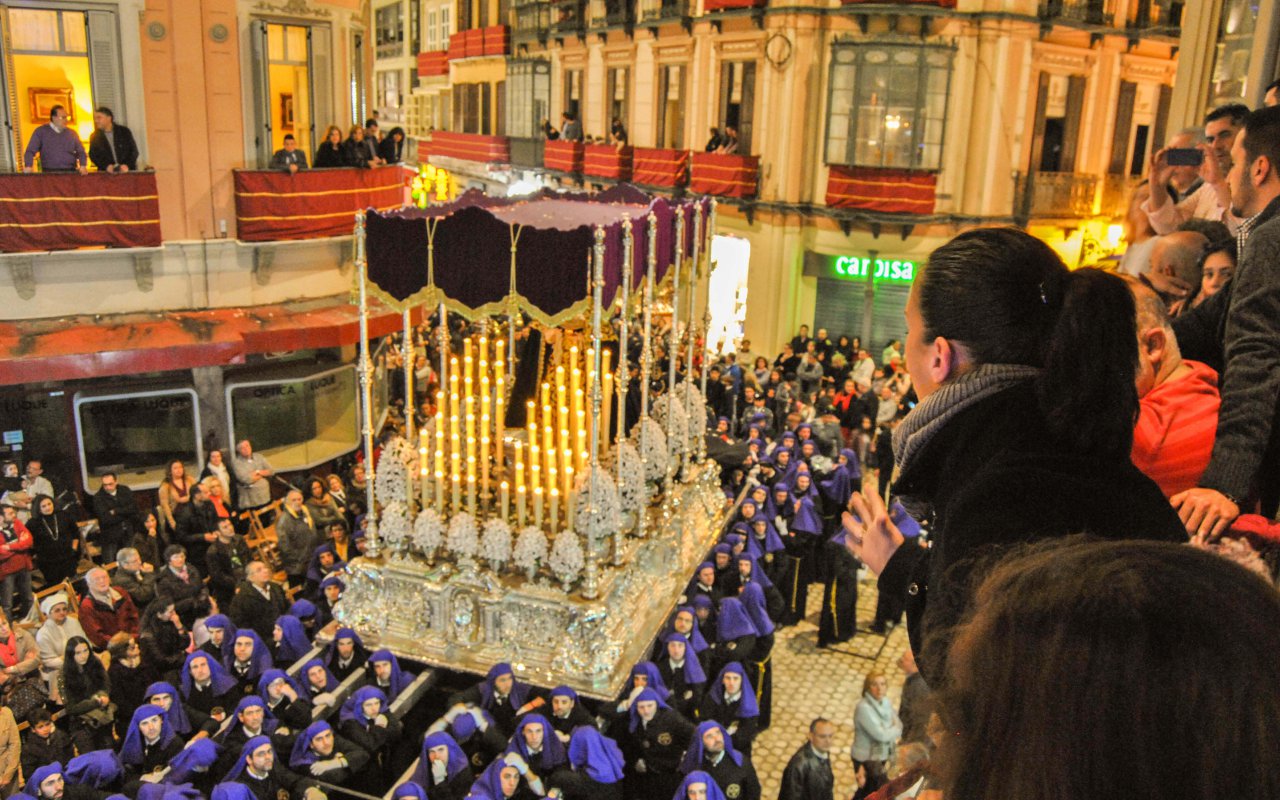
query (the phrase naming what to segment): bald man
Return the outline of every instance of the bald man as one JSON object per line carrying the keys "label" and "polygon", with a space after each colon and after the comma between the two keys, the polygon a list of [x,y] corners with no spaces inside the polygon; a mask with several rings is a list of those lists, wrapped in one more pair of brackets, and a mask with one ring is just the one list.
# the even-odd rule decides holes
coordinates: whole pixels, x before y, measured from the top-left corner
{"label": "bald man", "polygon": [[1146,284],[1156,291],[1167,305],[1186,296],[1192,287],[1199,285],[1201,277],[1200,259],[1209,241],[1204,235],[1190,231],[1178,231],[1159,238],[1152,248],[1149,270],[1139,278]]}

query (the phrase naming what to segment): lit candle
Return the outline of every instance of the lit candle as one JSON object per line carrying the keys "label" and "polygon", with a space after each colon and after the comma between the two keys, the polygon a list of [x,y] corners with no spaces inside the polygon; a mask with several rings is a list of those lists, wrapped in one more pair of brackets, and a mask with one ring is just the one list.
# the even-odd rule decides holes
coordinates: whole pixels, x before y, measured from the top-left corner
{"label": "lit candle", "polygon": [[479,455],[482,497],[489,495],[490,461],[489,457],[490,441],[488,430],[489,419],[487,415],[481,415],[481,433]]}
{"label": "lit candle", "polygon": [[429,492],[428,469],[430,459],[428,454],[429,446],[429,439],[427,430],[425,426],[419,431],[419,458],[420,502],[425,509],[429,500]]}
{"label": "lit candle", "polygon": [[572,533],[574,529],[575,520],[577,509],[577,488],[570,490],[567,496],[565,518],[565,529],[566,533]]}
{"label": "lit candle", "polygon": [[514,444],[515,450],[515,466],[514,485],[518,488],[524,485],[523,443],[517,440]]}
{"label": "lit candle", "polygon": [[461,476],[456,472],[451,476],[452,492],[451,491],[452,499],[451,503],[452,513],[459,513],[461,510]]}
{"label": "lit candle", "polygon": [[[477,511],[476,498],[476,477],[473,470],[467,476],[467,491],[468,511],[474,517]],[[474,469],[474,464],[471,464],[471,470]]]}
{"label": "lit candle", "polygon": [[533,508],[534,526],[541,529],[543,516],[542,507],[542,499],[543,493],[541,485],[534,488]]}
{"label": "lit candle", "polygon": [[467,355],[464,359],[463,390],[463,396],[469,399],[474,395],[473,368],[473,362],[471,356]]}
{"label": "lit candle", "polygon": [[[614,404],[611,400],[613,393],[613,383],[614,377],[611,372],[605,370],[603,382],[602,417],[600,432],[600,444],[602,449],[607,449],[609,442],[609,433],[612,409]],[[608,350],[604,355],[608,357]]]}
{"label": "lit candle", "polygon": [[503,472],[505,457],[504,439],[505,423],[505,381],[502,371],[502,362],[498,361],[496,366],[497,372],[494,408],[494,421],[495,431],[494,438],[497,445],[495,449],[495,468],[499,473]]}
{"label": "lit candle", "polygon": [[435,473],[435,500],[437,512],[443,513],[445,506],[445,479],[443,470],[437,470]]}
{"label": "lit candle", "polygon": [[[564,477],[561,492],[567,499],[570,495],[574,482],[575,471],[572,465],[567,464],[564,471]],[[571,453],[568,449],[564,451],[566,461],[572,461]],[[566,513],[566,521],[569,517]]]}
{"label": "lit candle", "polygon": [[550,492],[550,532],[554,537],[558,528],[558,512],[559,492],[558,488],[553,487]]}
{"label": "lit candle", "polygon": [[577,423],[577,431],[576,448],[580,458],[580,462],[579,469],[583,469],[586,462],[587,458],[584,454],[587,452],[589,441],[587,422],[585,412],[579,412]]}
{"label": "lit candle", "polygon": [[501,513],[500,517],[504,522],[508,519],[510,498],[509,495],[509,485],[507,481],[500,482],[500,507]]}
{"label": "lit candle", "polygon": [[527,493],[525,485],[517,485],[517,528],[521,529],[525,526],[526,514],[526,497]]}
{"label": "lit candle", "polygon": [[474,398],[467,396],[464,400],[464,409],[465,435],[467,447],[466,455],[469,460],[474,460],[476,454],[475,449],[475,431]]}
{"label": "lit candle", "polygon": [[449,392],[451,396],[451,411],[456,414],[458,406],[456,398],[459,394],[459,371],[458,360],[456,356],[450,357],[449,374]]}
{"label": "lit candle", "polygon": [[551,387],[549,383],[543,382],[541,385],[540,405],[543,407],[550,407]]}
{"label": "lit candle", "polygon": [[[542,455],[544,463],[543,475],[545,479],[554,467],[556,455],[553,436],[553,430],[550,424],[546,424],[543,428]],[[549,483],[544,487],[549,490],[551,483]],[[550,416],[548,413],[548,420]]]}

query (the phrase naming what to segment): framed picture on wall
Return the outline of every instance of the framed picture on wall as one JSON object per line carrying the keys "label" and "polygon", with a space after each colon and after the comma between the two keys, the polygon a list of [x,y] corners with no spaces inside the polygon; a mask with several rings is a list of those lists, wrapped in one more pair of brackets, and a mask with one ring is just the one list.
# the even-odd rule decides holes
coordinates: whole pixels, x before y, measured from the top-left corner
{"label": "framed picture on wall", "polygon": [[75,121],[74,116],[73,90],[69,88],[44,88],[30,87],[28,91],[30,103],[31,118],[39,123],[48,122],[53,106],[62,105],[68,117],[68,125],[74,125]]}
{"label": "framed picture on wall", "polygon": [[280,98],[281,126],[282,130],[290,132],[294,131],[294,95],[291,93],[281,93]]}

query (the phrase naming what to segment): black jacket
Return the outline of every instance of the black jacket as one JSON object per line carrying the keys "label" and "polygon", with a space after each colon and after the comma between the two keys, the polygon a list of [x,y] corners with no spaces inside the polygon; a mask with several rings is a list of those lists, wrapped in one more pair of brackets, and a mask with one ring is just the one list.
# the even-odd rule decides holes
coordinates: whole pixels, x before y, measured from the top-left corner
{"label": "black jacket", "polygon": [[926,550],[909,542],[898,549],[879,578],[880,591],[905,597],[910,641],[923,675],[930,686],[940,687],[947,635],[939,636],[927,655],[922,649],[927,631],[948,629],[959,621],[968,603],[973,560],[1023,542],[1086,533],[1108,539],[1145,539],[1186,542],[1186,533],[1178,517],[1157,486],[1133,466],[1127,455],[1113,458],[1074,454],[1056,441],[1038,407],[1033,386],[1028,382],[1011,387],[971,406],[944,425],[893,484],[893,493],[932,509],[932,547]]}
{"label": "black jacket", "polygon": [[137,162],[140,154],[130,129],[121,125],[113,125],[115,154],[113,158],[112,148],[102,130],[95,130],[90,136],[88,155],[90,160],[97,169],[104,171],[110,166],[118,164],[127,166],[130,171],[137,170]]}
{"label": "black jacket", "polygon": [[815,754],[807,742],[792,756],[783,773],[778,800],[832,800],[834,791],[834,777],[829,757],[824,759]]}
{"label": "black jacket", "polygon": [[348,166],[344,158],[342,147],[341,145],[334,147],[327,141],[321,144],[316,153],[313,162],[313,168],[338,168]]}
{"label": "black jacket", "polygon": [[226,613],[239,628],[252,628],[264,642],[272,641],[276,619],[288,612],[290,604],[282,588],[274,582],[269,582],[267,586],[271,599],[266,598],[247,581],[243,581],[239,585]]}
{"label": "black jacket", "polygon": [[143,530],[142,519],[137,508],[132,491],[126,486],[117,483],[117,490],[114,496],[101,489],[93,495],[92,505],[94,515],[98,520],[102,537],[122,545],[130,540],[132,533]]}

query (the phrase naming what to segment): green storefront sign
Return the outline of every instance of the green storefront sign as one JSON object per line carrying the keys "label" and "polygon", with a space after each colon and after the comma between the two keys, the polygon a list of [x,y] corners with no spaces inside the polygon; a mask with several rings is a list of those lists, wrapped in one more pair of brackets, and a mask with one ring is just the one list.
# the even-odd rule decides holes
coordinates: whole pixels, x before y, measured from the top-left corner
{"label": "green storefront sign", "polygon": [[917,265],[911,261],[853,256],[829,256],[829,276],[842,279],[857,280],[866,280],[869,274],[875,283],[910,284],[914,279]]}

